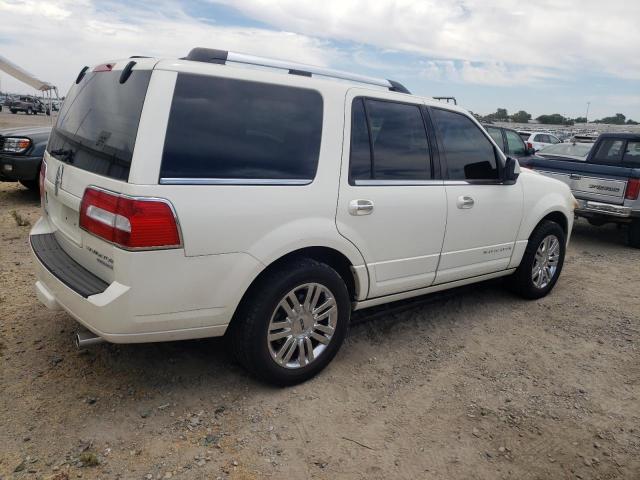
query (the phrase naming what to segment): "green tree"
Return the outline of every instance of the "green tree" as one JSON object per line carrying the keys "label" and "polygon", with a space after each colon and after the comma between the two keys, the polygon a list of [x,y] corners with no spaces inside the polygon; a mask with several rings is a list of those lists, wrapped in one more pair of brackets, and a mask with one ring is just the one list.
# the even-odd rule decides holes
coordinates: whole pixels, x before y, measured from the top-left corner
{"label": "green tree", "polygon": [[557,114],[546,115],[542,115],[536,118],[536,119],[539,123],[546,124],[554,124],[558,125],[565,124],[565,117],[560,114],[555,113]]}
{"label": "green tree", "polygon": [[511,120],[514,122],[519,123],[528,123],[528,121],[532,118],[531,114],[530,114],[523,110],[521,110],[511,116]]}
{"label": "green tree", "polygon": [[626,122],[627,125],[639,125],[640,123],[640,122],[635,121],[631,119],[628,119]]}
{"label": "green tree", "polygon": [[599,120],[596,120],[595,123],[612,124],[618,125],[622,125],[625,124],[626,118],[626,116],[620,113],[616,113],[616,115],[614,116],[609,117],[605,117]]}
{"label": "green tree", "polygon": [[575,124],[576,123],[587,123],[587,118],[585,117],[578,117],[574,119]]}

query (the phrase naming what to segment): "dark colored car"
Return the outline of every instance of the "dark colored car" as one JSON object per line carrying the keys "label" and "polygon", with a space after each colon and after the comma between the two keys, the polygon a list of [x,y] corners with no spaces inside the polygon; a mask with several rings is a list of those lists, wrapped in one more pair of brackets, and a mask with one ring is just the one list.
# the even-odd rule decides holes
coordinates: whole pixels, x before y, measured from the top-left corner
{"label": "dark colored car", "polygon": [[485,129],[505,154],[519,160],[530,157],[534,155],[534,150],[527,147],[525,143],[517,131],[512,129],[493,125],[482,125]]}
{"label": "dark colored car", "polygon": [[50,113],[49,107],[44,104],[39,98],[32,96],[20,96],[15,99],[9,104],[9,109],[11,113],[15,114],[19,112],[23,112],[26,114],[31,114],[46,113],[48,116]]}
{"label": "dark colored car", "polygon": [[52,127],[22,127],[10,129],[0,130],[0,181],[9,182],[14,182],[18,181],[27,188],[37,190],[39,172],[48,138]]}

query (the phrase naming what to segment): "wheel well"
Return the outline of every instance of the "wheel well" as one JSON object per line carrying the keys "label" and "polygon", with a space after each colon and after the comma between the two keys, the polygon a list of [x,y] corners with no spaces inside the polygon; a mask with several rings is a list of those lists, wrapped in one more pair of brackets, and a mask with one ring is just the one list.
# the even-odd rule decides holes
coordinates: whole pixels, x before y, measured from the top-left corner
{"label": "wheel well", "polygon": [[298,258],[310,258],[327,265],[333,268],[342,278],[352,299],[356,299],[356,284],[354,274],[351,269],[352,265],[348,258],[345,255],[334,249],[326,247],[307,247],[289,253],[281,257],[270,264],[258,275],[252,284],[258,281],[265,273],[273,268],[277,268],[283,264]]}
{"label": "wheel well", "polygon": [[558,224],[563,230],[566,236],[568,233],[568,221],[565,215],[559,211],[555,211],[548,214],[538,223],[540,223],[545,220],[549,220],[554,222]]}

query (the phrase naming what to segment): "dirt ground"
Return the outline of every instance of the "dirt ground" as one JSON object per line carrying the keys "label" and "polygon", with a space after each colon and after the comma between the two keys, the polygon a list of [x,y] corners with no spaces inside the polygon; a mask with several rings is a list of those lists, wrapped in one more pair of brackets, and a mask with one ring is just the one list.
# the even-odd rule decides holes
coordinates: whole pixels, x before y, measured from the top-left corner
{"label": "dirt ground", "polygon": [[561,279],[550,296],[530,303],[511,296],[497,281],[358,314],[340,354],[320,376],[295,388],[277,389],[257,383],[228,357],[223,339],[125,346],[101,345],[79,352],[70,339],[77,326],[68,314],[48,312],[35,298],[33,267],[26,236],[39,214],[39,197],[18,185],[0,183],[0,479],[70,478],[181,479],[337,478],[360,479],[640,479],[640,252],[625,246],[625,232],[612,226],[596,228],[580,221],[576,224]]}

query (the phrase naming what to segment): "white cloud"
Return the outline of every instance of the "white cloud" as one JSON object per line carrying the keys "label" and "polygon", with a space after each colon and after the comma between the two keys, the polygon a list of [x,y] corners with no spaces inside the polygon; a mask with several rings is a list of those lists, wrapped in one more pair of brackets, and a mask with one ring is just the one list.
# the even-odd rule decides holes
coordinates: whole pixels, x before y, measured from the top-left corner
{"label": "white cloud", "polygon": [[636,55],[640,41],[640,30],[637,25],[640,14],[640,1],[567,0],[455,0],[324,0],[320,2],[313,0],[209,0],[215,3],[227,4],[249,16],[279,28],[327,38],[334,38],[421,54],[431,58],[465,60],[475,62],[489,62],[558,69],[598,72],[618,77],[640,79],[640,56]]}
{"label": "white cloud", "polygon": [[[264,29],[214,25],[189,17],[173,2],[155,3],[153,10],[143,10],[120,4],[100,3],[99,8],[90,2],[70,2],[49,0],[41,3],[29,0],[8,2],[0,0],[0,18],[11,18],[11,22],[3,22],[0,42],[10,39],[9,43],[0,43],[3,55],[39,77],[59,86],[63,95],[82,66],[132,55],[146,55],[164,57],[183,57],[194,47],[199,46],[240,51],[326,66],[341,54],[325,40],[290,32]],[[6,76],[2,75],[2,89],[12,91],[28,91],[28,87]]]}

